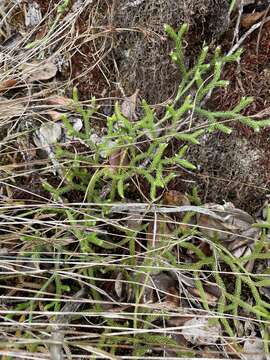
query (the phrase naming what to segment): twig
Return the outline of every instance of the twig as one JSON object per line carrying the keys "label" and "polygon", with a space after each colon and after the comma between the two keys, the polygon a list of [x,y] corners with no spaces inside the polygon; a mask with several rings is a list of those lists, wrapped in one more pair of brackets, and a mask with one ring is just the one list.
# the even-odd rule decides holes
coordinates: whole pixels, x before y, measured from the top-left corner
{"label": "twig", "polygon": [[139,203],[129,203],[125,204],[113,205],[111,209],[111,212],[117,212],[119,213],[124,212],[143,213],[151,212],[156,213],[161,213],[165,214],[181,212],[193,212],[210,216],[214,218],[223,222],[224,222],[224,218],[218,215],[214,212],[204,207],[188,205],[184,206],[161,207],[160,207],[156,205],[151,205]]}
{"label": "twig", "polygon": [[[68,302],[64,305],[62,309],[63,315],[57,315],[54,322],[55,324],[54,329],[51,334],[50,356],[52,360],[63,360],[64,358],[62,348],[64,348],[67,354],[69,350],[65,343],[64,336],[63,328],[59,328],[58,324],[62,325],[63,324],[68,325],[74,312],[74,315],[81,305],[82,305],[80,301],[76,302]],[[72,298],[72,300],[80,300],[85,294],[85,288],[80,289]],[[70,315],[66,315],[65,312],[70,312]],[[67,357],[71,359],[71,355]]]}
{"label": "twig", "polygon": [[258,23],[254,24],[238,41],[230,50],[227,55],[231,55],[240,47],[247,37],[262,25],[270,20],[270,16],[268,16],[268,17]]}
{"label": "twig", "polygon": [[239,40],[239,28],[242,15],[243,11],[243,0],[241,0],[240,3],[238,14],[237,20],[234,32],[234,36],[232,42],[233,45],[235,40],[238,42]]}

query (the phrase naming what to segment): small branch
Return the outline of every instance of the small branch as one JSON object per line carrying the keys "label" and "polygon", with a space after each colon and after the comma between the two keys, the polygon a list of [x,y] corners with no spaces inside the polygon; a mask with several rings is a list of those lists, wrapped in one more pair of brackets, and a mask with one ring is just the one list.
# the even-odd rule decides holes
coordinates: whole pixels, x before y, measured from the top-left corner
{"label": "small branch", "polygon": [[268,17],[258,23],[254,24],[237,42],[230,50],[227,55],[232,55],[242,44],[249,35],[262,26],[262,25],[270,20],[270,16],[268,16]]}
{"label": "small branch", "polygon": [[165,214],[181,212],[193,212],[210,216],[214,218],[223,222],[224,218],[218,215],[214,212],[206,208],[198,206],[194,206],[190,205],[182,206],[162,207],[155,205],[151,205],[139,203],[129,203],[125,204],[113,205],[110,212],[119,213],[124,212],[141,213],[145,213],[149,212],[156,213],[161,213]]}
{"label": "small branch", "polygon": [[238,14],[237,20],[234,32],[234,35],[232,43],[233,44],[236,39],[236,42],[240,41],[239,40],[239,28],[242,15],[243,11],[243,0],[240,0],[240,2]]}

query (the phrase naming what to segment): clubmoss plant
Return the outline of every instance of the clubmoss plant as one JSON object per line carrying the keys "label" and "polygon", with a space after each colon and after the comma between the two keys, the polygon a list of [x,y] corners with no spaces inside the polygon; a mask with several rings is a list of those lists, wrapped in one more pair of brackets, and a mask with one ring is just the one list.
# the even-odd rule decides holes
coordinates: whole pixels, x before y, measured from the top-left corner
{"label": "clubmoss plant", "polygon": [[[143,116],[135,121],[123,115],[120,104],[116,102],[114,108],[114,114],[107,119],[107,134],[98,145],[91,142],[91,118],[96,108],[93,100],[91,110],[84,110],[79,103],[77,91],[73,91],[73,99],[77,110],[82,116],[84,120],[84,133],[75,133],[66,117],[64,121],[67,127],[73,135],[85,142],[94,153],[94,155],[75,155],[63,149],[58,149],[58,157],[72,159],[73,163],[67,170],[66,183],[60,191],[61,194],[76,189],[85,192],[85,198],[89,201],[97,200],[113,201],[116,197],[125,198],[129,182],[136,176],[145,180],[149,185],[149,199],[154,202],[157,198],[157,190],[166,186],[176,175],[172,169],[180,167],[195,171],[196,167],[185,158],[186,151],[190,145],[199,145],[200,135],[217,130],[229,135],[233,129],[227,124],[236,121],[241,122],[256,131],[270,124],[270,120],[256,121],[249,117],[241,114],[242,110],[246,108],[252,101],[251,97],[241,99],[239,103],[232,109],[225,111],[217,111],[209,110],[206,105],[207,100],[215,88],[228,86],[228,81],[221,79],[222,68],[227,63],[239,60],[242,51],[240,50],[231,55],[222,55],[220,47],[216,48],[213,55],[209,54],[209,48],[204,45],[193,67],[187,67],[184,51],[183,38],[188,28],[187,24],[184,24],[177,33],[167,24],[164,29],[168,35],[175,43],[175,47],[171,54],[171,58],[178,68],[182,77],[176,96],[167,106],[163,115],[159,118],[154,109],[146,101],[142,101]],[[100,196],[105,184],[109,184],[110,190],[105,197]],[[179,144],[178,150],[173,152],[169,148],[173,140]],[[93,172],[81,164],[87,164],[97,169]],[[118,158],[117,163],[112,166],[110,164],[113,158]],[[199,125],[194,125],[195,119],[199,119]]]}

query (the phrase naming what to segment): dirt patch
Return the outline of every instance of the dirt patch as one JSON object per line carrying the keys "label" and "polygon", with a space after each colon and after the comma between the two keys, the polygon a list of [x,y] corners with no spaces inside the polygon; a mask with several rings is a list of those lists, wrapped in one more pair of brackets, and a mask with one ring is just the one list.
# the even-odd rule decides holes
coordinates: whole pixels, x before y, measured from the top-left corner
{"label": "dirt patch", "polygon": [[73,83],[78,89],[80,96],[80,100],[89,100],[92,96],[99,97],[103,97],[106,95],[108,96],[110,92],[110,82],[106,82],[106,77],[102,71],[102,68],[98,64],[97,59],[92,55],[94,52],[94,48],[92,44],[85,44],[81,46],[71,58],[70,62],[70,66],[66,70],[67,74],[71,76]]}
{"label": "dirt patch", "polygon": [[200,171],[196,179],[197,184],[199,184],[200,192],[203,197],[203,202],[214,202],[221,203],[224,201],[232,201],[236,206],[254,213],[262,204],[269,189],[270,179],[270,163],[266,161],[269,155],[269,149],[262,136],[258,135],[249,140],[242,136],[240,132],[235,131],[232,137],[215,133],[207,135],[202,141],[200,147],[192,148],[189,155],[191,161],[196,162]]}
{"label": "dirt patch", "polygon": [[[224,90],[220,90],[216,91],[212,99],[212,104],[222,110],[230,108],[239,102],[240,98],[244,96],[252,96],[254,99],[253,103],[246,109],[246,114],[253,115],[261,111],[270,106],[270,92],[269,88],[270,82],[270,24],[268,21],[260,30],[253,33],[243,46],[244,50],[239,66],[232,64],[225,69],[223,77],[230,80],[230,85]],[[225,49],[229,44],[225,41]]]}
{"label": "dirt patch", "polygon": [[[78,88],[81,100],[89,100],[94,96],[98,98],[103,97],[115,96],[114,90],[116,89],[116,80],[115,69],[112,56],[113,40],[115,30],[112,25],[111,20],[112,5],[105,1],[101,0],[89,5],[80,15],[77,19],[74,28],[77,35],[77,39],[74,44],[68,55],[68,64],[62,72],[61,80],[67,81],[70,88],[73,84]],[[67,88],[68,94],[70,89]]]}

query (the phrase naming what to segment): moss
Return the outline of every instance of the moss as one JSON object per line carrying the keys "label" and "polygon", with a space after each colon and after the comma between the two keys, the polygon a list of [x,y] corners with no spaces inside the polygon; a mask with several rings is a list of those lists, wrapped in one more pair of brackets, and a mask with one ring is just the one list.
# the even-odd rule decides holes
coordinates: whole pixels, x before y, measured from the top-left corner
{"label": "moss", "polygon": [[207,39],[209,40],[220,34],[226,29],[228,21],[228,5],[226,0],[186,0],[182,1],[176,0],[151,0],[143,1],[139,6],[125,6],[132,2],[128,0],[121,0],[119,6],[115,9],[113,20],[114,26],[118,28],[129,29],[117,34],[117,45],[114,50],[116,59],[118,60],[119,74],[119,81],[127,94],[132,94],[136,89],[140,89],[140,96],[151,103],[158,103],[166,100],[173,95],[177,88],[180,77],[176,67],[170,61],[168,55],[172,48],[173,44],[166,39],[163,29],[163,24],[166,23],[175,28],[179,28],[184,21],[191,25],[191,31],[188,39],[189,47],[195,46],[200,49],[203,40]]}

